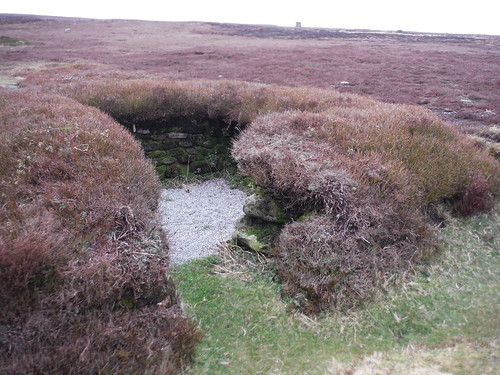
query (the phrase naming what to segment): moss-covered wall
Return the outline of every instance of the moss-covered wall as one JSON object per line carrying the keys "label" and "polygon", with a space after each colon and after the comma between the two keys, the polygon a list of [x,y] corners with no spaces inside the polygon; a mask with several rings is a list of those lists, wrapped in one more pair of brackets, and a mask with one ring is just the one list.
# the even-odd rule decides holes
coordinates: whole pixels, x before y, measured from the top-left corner
{"label": "moss-covered wall", "polygon": [[195,174],[201,175],[229,169],[236,168],[235,163],[230,154],[231,138],[241,130],[241,126],[234,122],[229,124],[219,119],[199,119],[180,117],[167,120],[148,121],[131,123],[122,120],[123,125],[140,140],[147,156],[154,161],[158,174],[162,179]]}

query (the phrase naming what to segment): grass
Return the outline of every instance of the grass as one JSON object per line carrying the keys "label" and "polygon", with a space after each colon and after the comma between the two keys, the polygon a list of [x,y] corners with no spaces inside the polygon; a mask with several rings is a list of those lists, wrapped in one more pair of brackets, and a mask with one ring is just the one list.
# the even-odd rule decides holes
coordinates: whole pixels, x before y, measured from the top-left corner
{"label": "grass", "polygon": [[500,231],[498,227],[500,212],[498,208],[492,213],[461,220],[453,219],[447,227],[440,232],[445,248],[436,263],[416,269],[414,277],[383,295],[363,309],[343,313],[329,312],[312,318],[296,312],[289,307],[294,301],[285,301],[280,297],[281,285],[274,280],[272,267],[241,255],[208,258],[183,265],[175,270],[180,292],[189,313],[198,323],[205,336],[197,350],[195,359],[189,374],[323,374],[408,373],[412,372],[468,374],[473,373],[493,374],[500,369],[494,356],[500,320],[498,314],[500,299],[498,295]]}

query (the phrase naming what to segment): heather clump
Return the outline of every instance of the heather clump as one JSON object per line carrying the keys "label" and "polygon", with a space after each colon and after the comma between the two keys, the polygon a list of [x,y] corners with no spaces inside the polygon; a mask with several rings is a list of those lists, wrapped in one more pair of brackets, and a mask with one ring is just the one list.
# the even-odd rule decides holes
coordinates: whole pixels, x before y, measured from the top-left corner
{"label": "heather clump", "polygon": [[173,117],[210,118],[219,118],[228,122],[249,123],[262,114],[296,109],[315,112],[323,111],[332,107],[351,107],[376,105],[375,101],[358,96],[341,94],[336,91],[306,88],[295,88],[225,80],[217,81],[167,81],[139,80],[111,81],[103,80],[75,84],[60,90],[65,94],[81,102],[98,108],[110,115],[118,121],[130,123],[156,120],[165,121]]}
{"label": "heather clump", "polygon": [[32,92],[1,93],[0,102],[0,121],[3,138],[0,147],[0,279],[2,311],[0,315],[0,372],[7,374],[22,373],[175,373],[189,357],[196,338],[195,331],[180,309],[180,303],[173,284],[165,275],[168,270],[168,253],[162,233],[157,230],[155,212],[160,192],[160,186],[152,165],[144,158],[139,143],[107,115],[63,97]]}
{"label": "heather clump", "polygon": [[267,114],[258,118],[235,140],[233,153],[243,173],[253,176],[257,183],[271,190],[298,219],[284,227],[278,238],[275,250],[279,271],[283,278],[286,290],[296,296],[302,307],[310,312],[333,307],[346,308],[358,305],[369,299],[391,280],[397,280],[410,270],[415,263],[429,258],[437,249],[431,228],[423,213],[426,206],[446,201],[457,201],[457,211],[469,214],[491,207],[491,195],[499,192],[498,163],[436,117],[422,110],[381,104],[362,108],[336,108],[320,113],[297,111]]}
{"label": "heather clump", "polygon": [[143,80],[92,82],[67,86],[65,93],[81,102],[101,109],[120,122],[128,124],[145,121],[161,122],[173,117],[221,119],[220,126],[243,124],[243,131],[234,142],[233,155],[243,173],[248,175],[282,202],[295,222],[285,225],[276,241],[275,253],[279,269],[288,291],[304,298],[302,306],[311,311],[330,307],[349,308],[369,299],[390,280],[396,280],[408,272],[415,263],[426,259],[437,250],[428,218],[432,207],[444,203],[452,206],[455,212],[468,215],[489,209],[500,190],[499,164],[473,143],[430,112],[417,107],[382,103],[355,95],[349,95],[330,90],[285,87],[232,81],[197,81],[175,82]]}

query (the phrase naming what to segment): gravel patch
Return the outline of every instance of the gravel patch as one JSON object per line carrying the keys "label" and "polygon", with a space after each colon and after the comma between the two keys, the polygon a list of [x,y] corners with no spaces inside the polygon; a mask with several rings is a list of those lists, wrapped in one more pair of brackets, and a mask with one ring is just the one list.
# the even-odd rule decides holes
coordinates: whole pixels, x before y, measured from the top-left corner
{"label": "gravel patch", "polygon": [[230,240],[237,220],[244,216],[243,207],[246,197],[245,192],[235,189],[231,189],[224,179],[213,179],[197,185],[192,184],[186,185],[181,189],[165,189],[162,193],[159,207],[163,228],[166,232],[169,240],[171,260],[173,264],[180,264],[217,253],[218,245],[222,242]]}

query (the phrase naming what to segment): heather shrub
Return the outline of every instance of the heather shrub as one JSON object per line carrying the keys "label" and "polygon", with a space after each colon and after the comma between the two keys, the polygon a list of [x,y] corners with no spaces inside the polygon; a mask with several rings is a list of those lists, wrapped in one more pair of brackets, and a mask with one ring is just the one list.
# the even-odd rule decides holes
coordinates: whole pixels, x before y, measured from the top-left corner
{"label": "heather shrub", "polygon": [[475,176],[462,194],[459,200],[454,205],[455,210],[463,216],[468,216],[480,212],[485,212],[490,210],[494,207],[494,202],[489,184],[484,175],[479,175]]}
{"label": "heather shrub", "polygon": [[97,110],[59,96],[28,92],[4,93],[0,97],[0,125],[3,136],[0,148],[0,302],[2,309],[0,316],[0,372],[5,374],[24,373],[173,373],[178,371],[189,357],[197,336],[192,326],[181,311],[174,284],[165,276],[168,269],[168,252],[157,225],[156,211],[160,186],[151,164],[144,158],[139,143],[108,116]]}
{"label": "heather shrub", "polygon": [[233,153],[243,173],[253,176],[258,184],[268,188],[287,205],[289,212],[294,213],[297,220],[285,226],[279,236],[275,249],[277,263],[287,291],[295,295],[306,310],[311,311],[332,307],[349,308],[368,300],[391,280],[399,279],[417,262],[427,260],[437,249],[432,230],[423,213],[423,208],[429,204],[461,198],[456,207],[467,207],[471,213],[491,207],[491,195],[499,192],[499,164],[429,112],[410,107],[381,104],[364,108],[333,108],[320,114],[297,111],[269,114],[257,118],[234,142]]}
{"label": "heather shrub", "polygon": [[228,123],[250,124],[234,142],[233,155],[243,173],[252,176],[258,184],[268,189],[283,202],[291,215],[298,220],[284,227],[275,248],[277,262],[288,291],[304,298],[304,307],[312,311],[333,306],[348,308],[367,300],[390,280],[400,278],[417,262],[427,259],[437,248],[426,215],[427,207],[445,202],[452,204],[458,213],[469,214],[489,209],[500,190],[499,164],[472,142],[430,112],[417,107],[386,104],[358,96],[343,94],[335,91],[306,88],[295,88],[229,81],[198,81],[176,82],[134,80],[119,82],[90,82],[66,87],[64,93],[79,101],[97,107],[124,124],[145,121],[163,121],[172,117],[216,118]]}
{"label": "heather shrub", "polygon": [[330,90],[303,88],[293,88],[235,81],[161,81],[145,80],[111,81],[102,80],[70,85],[59,91],[83,103],[99,108],[120,122],[135,122],[149,120],[167,120],[172,117],[213,118],[220,118],[230,122],[249,123],[262,114],[273,112],[297,109],[316,112],[325,110],[332,107],[350,107],[376,105],[375,101],[355,95],[346,95]]}

